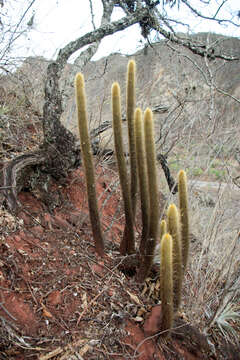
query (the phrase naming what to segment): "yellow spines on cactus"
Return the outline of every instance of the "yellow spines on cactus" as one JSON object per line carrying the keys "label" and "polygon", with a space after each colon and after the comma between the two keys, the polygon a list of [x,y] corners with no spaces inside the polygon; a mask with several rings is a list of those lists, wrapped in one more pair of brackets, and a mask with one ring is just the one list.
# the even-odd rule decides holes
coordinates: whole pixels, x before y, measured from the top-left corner
{"label": "yellow spines on cactus", "polygon": [[119,84],[115,82],[112,86],[112,106],[113,128],[115,148],[115,153],[117,161],[119,173],[120,182],[122,190],[122,194],[123,198],[125,215],[125,226],[124,235],[120,245],[120,251],[122,255],[134,253],[135,247],[133,220],[131,199],[127,173],[126,163],[124,155],[123,145],[122,130],[121,103],[120,89]]}
{"label": "yellow spines on cactus", "polygon": [[76,74],[75,82],[76,98],[77,108],[78,122],[80,137],[81,149],[85,171],[86,182],[87,186],[88,202],[90,218],[96,250],[99,255],[103,256],[104,252],[104,242],[100,222],[97,201],[95,185],[95,177],[94,168],[91,149],[91,145],[88,130],[88,126],[86,104],[86,100],[84,80],[84,76],[80,73]]}
{"label": "yellow spines on cactus", "polygon": [[[148,182],[149,190],[150,212],[149,237],[155,240],[154,244],[155,244],[158,232],[159,216],[159,207],[158,194],[157,177],[156,154],[154,134],[154,124],[152,112],[148,107],[144,114],[144,124],[145,144],[147,164]],[[152,250],[154,251],[155,245]]]}
{"label": "yellow spines on cactus", "polygon": [[161,242],[162,237],[164,236],[167,231],[167,224],[165,220],[162,220],[159,226],[159,238]]}
{"label": "yellow spines on cactus", "polygon": [[178,175],[178,182],[179,204],[180,213],[181,225],[181,232],[182,248],[182,252],[183,270],[185,271],[187,264],[188,260],[189,248],[189,224],[188,205],[187,184],[187,177],[185,171],[181,170]]}
{"label": "yellow spines on cactus", "polygon": [[160,257],[161,258],[160,265],[160,291],[162,311],[162,323],[161,330],[165,332],[163,332],[163,336],[169,335],[169,331],[165,331],[172,328],[173,320],[173,258],[172,254],[173,250],[173,242],[172,238],[170,234],[166,233],[163,237],[161,241],[161,245],[160,250],[161,248]]}
{"label": "yellow spines on cactus", "polygon": [[141,202],[142,224],[142,234],[139,248],[140,254],[143,256],[145,252],[145,249],[148,236],[149,226],[149,197],[148,184],[147,169],[145,148],[144,137],[143,125],[142,112],[140,108],[136,108],[134,119],[135,123],[135,129],[136,147],[137,163],[139,182],[140,194]]}
{"label": "yellow spines on cactus", "polygon": [[137,178],[136,174],[137,170],[136,149],[134,130],[134,113],[136,104],[135,95],[135,79],[136,65],[134,60],[130,60],[128,64],[127,73],[127,81],[126,104],[126,116],[128,127],[128,141],[129,145],[130,167],[130,176],[131,196],[133,219],[135,218],[136,207],[137,193]]}
{"label": "yellow spines on cactus", "polygon": [[182,280],[183,276],[182,261],[182,247],[181,243],[180,224],[179,214],[177,208],[174,203],[168,206],[167,217],[167,229],[168,233],[172,236],[173,242],[173,280],[174,306],[174,310],[177,311],[179,307],[181,302]]}
{"label": "yellow spines on cactus", "polygon": [[156,154],[155,146],[154,133],[154,125],[152,112],[148,107],[144,114],[144,123],[145,145],[147,165],[148,184],[149,198],[149,231],[147,243],[146,242],[145,258],[139,270],[139,280],[142,281],[146,278],[151,268],[154,256],[154,252],[157,240],[158,231],[159,215],[159,207],[158,194],[157,177]]}

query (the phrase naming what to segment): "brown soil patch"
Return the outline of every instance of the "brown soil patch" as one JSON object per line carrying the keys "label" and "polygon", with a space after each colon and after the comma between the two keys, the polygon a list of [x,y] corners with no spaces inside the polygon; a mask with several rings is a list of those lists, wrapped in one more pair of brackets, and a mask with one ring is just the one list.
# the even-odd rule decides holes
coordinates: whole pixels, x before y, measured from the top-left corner
{"label": "brown soil patch", "polygon": [[119,255],[118,248],[124,225],[119,186],[116,186],[118,180],[114,172],[103,167],[97,167],[97,188],[102,224],[106,241],[106,254],[103,259],[97,257],[94,250],[88,215],[85,184],[82,168],[70,173],[65,185],[52,184],[51,195],[60,198],[59,205],[50,211],[45,203],[32,193],[22,192],[19,196],[22,207],[17,217],[13,217],[2,208],[1,213],[0,278],[0,335],[2,340],[0,344],[1,359],[98,359],[131,359],[136,358],[141,360],[166,359],[208,359],[217,357],[209,353],[209,346],[197,330],[194,330],[194,347],[192,343],[191,328],[182,322],[179,328],[188,328],[188,334],[176,331],[169,340],[163,339],[156,316],[161,318],[161,311],[156,306],[156,301],[142,292],[142,287],[135,283],[135,279],[119,270],[124,259]]}

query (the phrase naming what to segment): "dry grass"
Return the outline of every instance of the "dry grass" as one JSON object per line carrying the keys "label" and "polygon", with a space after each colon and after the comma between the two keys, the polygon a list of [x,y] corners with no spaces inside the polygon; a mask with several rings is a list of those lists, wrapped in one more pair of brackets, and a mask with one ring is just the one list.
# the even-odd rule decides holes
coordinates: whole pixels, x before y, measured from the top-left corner
{"label": "dry grass", "polygon": [[[184,309],[188,318],[192,323],[196,324],[206,333],[213,333],[230,341],[239,342],[240,316],[240,304],[239,300],[240,290],[240,255],[239,210],[237,203],[237,195],[239,202],[240,196],[240,191],[234,190],[229,187],[213,191],[209,190],[214,200],[207,208],[208,202],[203,205],[202,198],[197,197],[198,193],[193,185],[190,195],[191,227],[196,239],[192,246],[190,261],[184,292]],[[233,197],[236,202],[232,201]]]}

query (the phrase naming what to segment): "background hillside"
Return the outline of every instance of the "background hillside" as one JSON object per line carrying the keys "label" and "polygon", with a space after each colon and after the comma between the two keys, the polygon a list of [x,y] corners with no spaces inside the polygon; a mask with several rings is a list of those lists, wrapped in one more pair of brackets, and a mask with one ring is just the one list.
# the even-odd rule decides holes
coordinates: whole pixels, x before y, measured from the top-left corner
{"label": "background hillside", "polygon": [[[114,54],[95,62],[90,62],[85,66],[84,71],[88,101],[88,110],[91,129],[97,128],[103,122],[111,122],[111,86],[114,81],[119,81],[122,92],[123,116],[125,112],[125,82],[126,64],[130,58],[135,58],[137,65],[137,105],[144,109],[148,106],[153,109],[156,127],[156,136],[159,151],[164,154],[169,154],[169,159],[176,163],[176,154],[172,159],[173,152],[181,153],[181,160],[188,159],[184,166],[192,169],[193,175],[209,176],[213,179],[223,179],[227,173],[224,164],[231,166],[232,176],[236,176],[239,149],[238,138],[240,124],[239,117],[240,80],[239,69],[239,61],[226,61],[212,58],[203,58],[193,54],[188,50],[169,43],[164,40],[129,56]],[[22,100],[30,104],[32,109],[41,115],[44,101],[44,81],[46,77],[46,69],[48,62],[42,58],[28,58],[13,77],[6,78],[5,76],[0,79],[0,84],[2,91],[2,104],[4,104],[4,95],[15,90]],[[61,89],[64,99],[64,111],[62,117],[62,123],[78,137],[74,90],[74,77],[78,70],[77,64],[67,64],[61,82]],[[193,36],[201,43],[217,44],[223,54],[228,53],[235,55],[240,54],[240,39],[202,33]],[[112,132],[110,128],[99,136],[99,141],[102,148],[113,148]],[[217,170],[210,169],[213,158],[216,163]],[[9,106],[6,98],[5,106]]]}

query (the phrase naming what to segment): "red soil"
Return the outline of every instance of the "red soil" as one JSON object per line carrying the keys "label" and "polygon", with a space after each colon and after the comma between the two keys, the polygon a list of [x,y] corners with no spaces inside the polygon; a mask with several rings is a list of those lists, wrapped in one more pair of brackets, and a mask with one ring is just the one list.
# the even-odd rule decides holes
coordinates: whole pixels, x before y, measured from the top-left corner
{"label": "red soil", "polygon": [[17,217],[13,218],[3,211],[1,216],[7,218],[2,229],[2,239],[0,247],[0,310],[2,345],[0,342],[0,350],[10,359],[45,359],[58,359],[69,358],[74,354],[79,354],[85,359],[127,359],[133,356],[140,360],[167,359],[210,359],[210,355],[204,353],[206,347],[196,344],[194,349],[188,350],[188,342],[181,339],[166,340],[158,335],[161,331],[161,307],[141,293],[142,287],[135,283],[134,278],[123,274],[117,266],[122,262],[117,249],[124,227],[119,186],[116,187],[117,178],[111,170],[98,166],[97,173],[97,189],[102,224],[107,242],[106,254],[103,259],[97,257],[93,246],[87,206],[85,182],[82,168],[70,173],[65,186],[52,183],[51,195],[59,195],[61,200],[58,206],[52,211],[35,195],[25,192],[18,194],[22,207]]}

